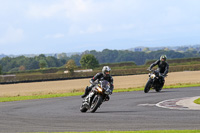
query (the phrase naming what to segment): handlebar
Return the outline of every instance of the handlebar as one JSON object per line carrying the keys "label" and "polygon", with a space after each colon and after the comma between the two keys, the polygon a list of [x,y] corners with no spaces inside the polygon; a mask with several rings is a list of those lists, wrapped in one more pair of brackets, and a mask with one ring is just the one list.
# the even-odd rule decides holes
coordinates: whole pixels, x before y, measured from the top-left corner
{"label": "handlebar", "polygon": [[[169,75],[164,75],[159,72],[159,76],[163,77],[164,78],[168,76]],[[153,70],[149,68],[147,70],[151,72],[153,72],[157,70]]]}
{"label": "handlebar", "polygon": [[153,71],[155,71],[149,68],[146,70],[151,72]]}

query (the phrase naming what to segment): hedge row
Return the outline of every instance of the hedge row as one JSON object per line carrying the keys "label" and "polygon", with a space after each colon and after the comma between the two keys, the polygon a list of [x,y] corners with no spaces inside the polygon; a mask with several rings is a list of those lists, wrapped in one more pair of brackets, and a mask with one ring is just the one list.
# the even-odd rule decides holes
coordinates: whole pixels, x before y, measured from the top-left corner
{"label": "hedge row", "polygon": [[[98,71],[96,70],[92,72],[86,72],[74,73],[74,75],[66,74],[60,74],[46,73],[38,75],[32,75],[20,76],[16,76],[0,77],[0,84],[12,83],[29,82],[47,81],[56,80],[76,79],[79,78],[88,78],[94,76]],[[146,70],[148,68],[144,67],[143,68],[139,68],[123,69],[112,70],[111,74],[114,76],[135,75],[140,74],[146,74],[150,72]],[[170,66],[169,72],[187,71],[195,71],[200,70],[200,64],[197,64],[193,65],[188,65]]]}
{"label": "hedge row", "polygon": [[105,63],[100,65],[100,67],[106,66],[113,67],[118,67],[131,66],[136,66],[135,62],[122,62],[118,63]]}

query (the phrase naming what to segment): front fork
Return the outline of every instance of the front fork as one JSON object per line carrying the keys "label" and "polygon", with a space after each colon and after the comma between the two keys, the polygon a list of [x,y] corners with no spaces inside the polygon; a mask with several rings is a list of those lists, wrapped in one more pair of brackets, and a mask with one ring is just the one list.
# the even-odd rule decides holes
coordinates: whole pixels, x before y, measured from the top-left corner
{"label": "front fork", "polygon": [[87,107],[89,110],[91,103],[91,99],[94,95],[95,94],[92,90],[87,97],[83,100],[83,105]]}

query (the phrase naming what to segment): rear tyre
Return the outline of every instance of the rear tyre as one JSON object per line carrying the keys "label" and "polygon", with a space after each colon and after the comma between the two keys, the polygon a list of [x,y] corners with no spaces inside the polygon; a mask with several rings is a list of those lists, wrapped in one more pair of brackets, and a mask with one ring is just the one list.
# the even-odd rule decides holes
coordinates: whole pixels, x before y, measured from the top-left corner
{"label": "rear tyre", "polygon": [[161,88],[156,88],[155,90],[156,92],[160,92],[161,90]]}
{"label": "rear tyre", "polygon": [[151,80],[148,80],[148,81],[145,86],[144,91],[146,93],[148,93],[151,87]]}
{"label": "rear tyre", "polygon": [[160,86],[159,84],[159,87],[155,89],[157,91],[155,92],[160,92],[162,89],[164,85],[164,84],[163,82]]}

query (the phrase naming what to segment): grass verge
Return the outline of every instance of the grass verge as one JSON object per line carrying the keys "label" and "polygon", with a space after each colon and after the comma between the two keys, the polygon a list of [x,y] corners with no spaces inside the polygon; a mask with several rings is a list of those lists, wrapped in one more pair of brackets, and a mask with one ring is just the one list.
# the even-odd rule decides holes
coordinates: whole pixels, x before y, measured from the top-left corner
{"label": "grass verge", "polygon": [[[150,130],[148,131],[98,131],[84,132],[61,132],[64,133],[200,133],[200,130]],[[60,132],[51,132],[54,133],[62,133]],[[41,133],[46,133],[44,132],[38,132]]]}
{"label": "grass verge", "polygon": [[[16,96],[4,97],[0,97],[0,102],[5,102],[18,101],[25,100],[40,99],[48,98],[63,97],[74,96],[78,96],[83,94],[83,92],[73,92],[69,93],[55,94],[40,95],[24,96]],[[198,84],[179,84],[167,86],[164,87],[164,89],[178,88],[191,87],[196,87],[200,86],[199,82]],[[115,88],[114,93],[121,92],[137,91],[141,91],[145,89],[143,88],[125,88],[123,89],[116,89]],[[200,103],[200,100],[199,101]]]}
{"label": "grass verge", "polygon": [[200,97],[198,100],[197,98],[194,102],[194,103],[199,104],[200,104]]}

